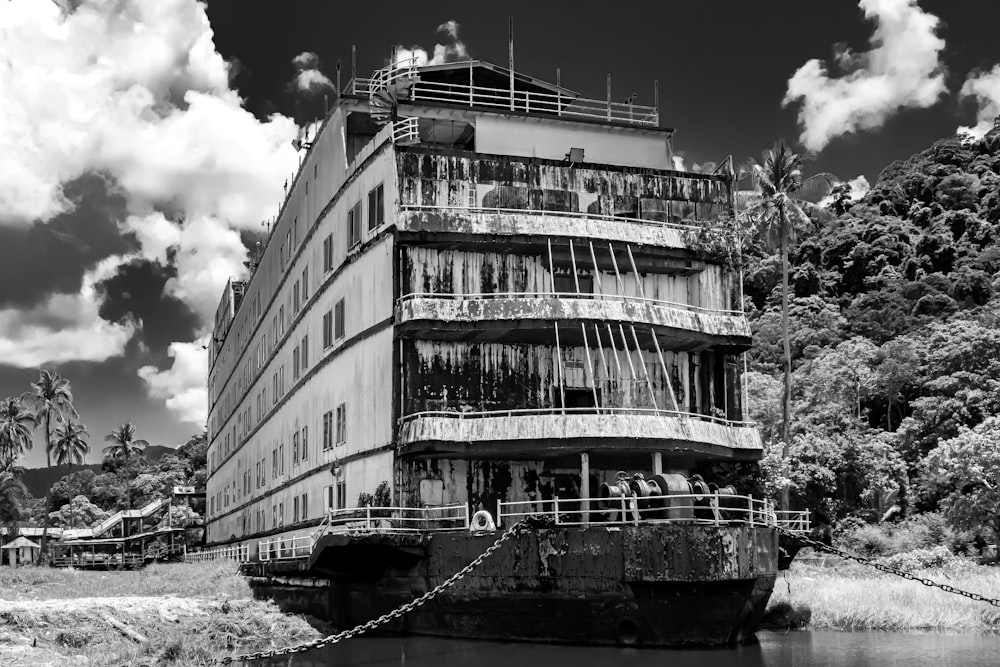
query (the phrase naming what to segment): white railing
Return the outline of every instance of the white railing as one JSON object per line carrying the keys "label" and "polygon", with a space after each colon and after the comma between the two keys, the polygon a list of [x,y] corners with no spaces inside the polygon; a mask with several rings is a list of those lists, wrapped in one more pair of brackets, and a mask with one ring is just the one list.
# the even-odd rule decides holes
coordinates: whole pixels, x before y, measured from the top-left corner
{"label": "white railing", "polygon": [[510,417],[532,415],[561,415],[565,414],[636,415],[676,418],[710,422],[730,427],[748,428],[757,426],[755,421],[731,420],[716,416],[664,409],[637,407],[592,407],[558,407],[536,408],[520,408],[484,411],[430,410],[417,412],[405,415],[398,420],[399,424],[425,417],[443,417],[457,419],[472,419],[498,417]]}
{"label": "white railing", "polygon": [[419,128],[419,119],[415,117],[410,117],[401,119],[392,123],[392,140],[394,144],[405,145],[416,143],[420,141]]}
{"label": "white railing", "polygon": [[399,302],[421,298],[454,300],[481,299],[583,299],[594,301],[619,301],[629,303],[647,304],[657,306],[703,314],[731,316],[744,316],[743,312],[738,310],[705,308],[688,304],[636,296],[613,294],[570,292],[528,291],[520,292],[466,293],[442,293],[420,292],[409,293],[400,297]]}
{"label": "white railing", "polygon": [[250,558],[250,545],[235,545],[233,546],[223,547],[202,551],[187,551],[184,558],[185,562],[200,562],[220,560],[232,560],[238,562],[247,562]]}
{"label": "white railing", "polygon": [[776,512],[776,521],[778,526],[793,532],[806,533],[810,532],[811,528],[811,518],[808,510],[780,510]]}
{"label": "white railing", "polygon": [[577,97],[568,94],[518,90],[512,91],[508,88],[495,88],[465,84],[456,84],[418,80],[419,68],[409,61],[400,65],[376,70],[371,78],[355,78],[348,83],[346,90],[355,95],[368,96],[399,81],[410,82],[408,99],[417,102],[460,104],[464,106],[493,108],[532,113],[552,114],[561,117],[618,122],[656,128],[659,124],[658,107]]}
{"label": "white railing", "polygon": [[331,534],[365,534],[370,533],[387,534],[468,530],[470,523],[468,505],[463,503],[441,506],[416,508],[404,507],[364,507],[329,510],[318,528],[310,534],[276,537],[259,541],[259,557],[261,561],[284,560],[308,557],[321,537]]}
{"label": "white railing", "polygon": [[500,502],[498,525],[506,528],[523,519],[548,517],[557,525],[633,525],[663,523],[678,523],[719,525],[735,523],[769,527],[780,526],[794,532],[808,532],[808,512],[785,512],[785,519],[779,520],[771,501],[747,496],[716,494],[674,494],[668,495],[638,497],[633,495],[602,499],[560,499],[533,501]]}

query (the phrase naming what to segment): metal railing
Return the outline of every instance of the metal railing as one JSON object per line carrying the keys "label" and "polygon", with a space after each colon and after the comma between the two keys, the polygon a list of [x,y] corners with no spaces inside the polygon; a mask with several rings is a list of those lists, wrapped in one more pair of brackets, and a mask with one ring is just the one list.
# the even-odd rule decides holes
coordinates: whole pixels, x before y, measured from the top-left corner
{"label": "metal railing", "polygon": [[455,300],[478,299],[585,299],[589,301],[618,301],[628,303],[635,303],[652,305],[703,314],[730,316],[744,316],[741,310],[707,308],[683,303],[671,302],[652,298],[617,294],[597,293],[533,291],[529,292],[458,293],[460,294],[447,293],[413,292],[399,297],[398,303],[419,298]]}
{"label": "metal railing", "polygon": [[506,527],[527,518],[550,518],[555,525],[636,525],[662,523],[679,523],[712,525],[743,524],[776,528],[780,527],[793,532],[808,532],[809,519],[808,511],[785,511],[780,518],[769,500],[737,495],[713,494],[671,494],[645,497],[629,496],[601,499],[561,499],[557,497],[551,500],[500,502],[498,510],[498,526]]}
{"label": "metal railing", "polygon": [[585,98],[559,92],[524,91],[490,87],[419,80],[419,68],[412,58],[391,66],[377,70],[368,78],[355,78],[349,81],[345,90],[354,95],[369,96],[400,81],[410,83],[408,99],[415,102],[442,103],[556,115],[561,117],[619,122],[648,127],[657,127],[659,123],[658,107]]}
{"label": "metal railing", "polygon": [[806,510],[777,510],[776,515],[777,525],[793,532],[808,533],[811,531],[811,520],[810,513]]}
{"label": "metal railing", "polygon": [[186,551],[184,559],[187,562],[201,562],[219,560],[232,560],[238,562],[245,562],[250,560],[250,546],[245,544],[218,548],[202,551]]}
{"label": "metal railing", "polygon": [[409,117],[398,120],[392,123],[392,139],[393,143],[401,145],[406,145],[419,142],[420,138],[419,131],[419,118],[413,117]]}
{"label": "metal railing", "polygon": [[589,414],[598,415],[637,415],[675,418],[709,422],[731,427],[747,428],[756,426],[756,422],[750,421],[731,420],[716,416],[664,409],[632,407],[549,407],[545,408],[519,408],[484,411],[429,410],[412,413],[398,419],[399,424],[425,417],[443,417],[457,419],[469,419],[539,415]]}
{"label": "metal railing", "polygon": [[469,509],[465,502],[441,506],[427,507],[365,507],[328,510],[320,526],[310,534],[278,537],[259,541],[259,557],[261,561],[284,560],[308,557],[321,537],[331,534],[361,534],[372,533],[387,534],[441,531],[467,530],[470,524]]}
{"label": "metal railing", "polygon": [[650,226],[671,228],[683,232],[697,232],[700,228],[694,225],[649,219],[590,213],[583,211],[564,211],[552,209],[482,207],[446,205],[404,204],[399,205],[402,212],[428,210],[460,210],[467,213],[497,214],[504,213],[522,215],[527,212],[548,216],[565,217],[577,219],[644,224]]}

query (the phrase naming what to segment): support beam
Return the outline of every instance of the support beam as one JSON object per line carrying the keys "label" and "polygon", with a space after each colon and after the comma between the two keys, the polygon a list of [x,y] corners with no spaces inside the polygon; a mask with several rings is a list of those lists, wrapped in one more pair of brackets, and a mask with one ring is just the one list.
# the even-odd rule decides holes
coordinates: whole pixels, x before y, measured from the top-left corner
{"label": "support beam", "polygon": [[654,475],[659,475],[663,473],[662,458],[662,452],[654,452],[652,455],[652,467]]}
{"label": "support beam", "polygon": [[[590,481],[589,452],[581,452],[581,472],[580,495],[582,499],[590,499]],[[581,502],[582,518],[585,526],[589,521],[589,501]]]}

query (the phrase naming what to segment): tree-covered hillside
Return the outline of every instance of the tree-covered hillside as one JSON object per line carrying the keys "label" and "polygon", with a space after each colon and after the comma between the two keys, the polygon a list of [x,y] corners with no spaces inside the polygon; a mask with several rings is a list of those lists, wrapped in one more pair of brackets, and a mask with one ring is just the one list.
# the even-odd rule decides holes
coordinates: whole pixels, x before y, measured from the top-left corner
{"label": "tree-covered hillside", "polygon": [[762,468],[778,487],[790,479],[793,505],[817,510],[820,520],[832,521],[855,515],[876,521],[887,511],[896,516],[943,510],[956,527],[978,527],[982,537],[995,542],[1000,523],[1000,264],[1000,125],[981,140],[945,139],[909,159],[888,165],[864,198],[852,202],[847,186],[837,187],[823,203],[828,211],[800,224],[790,250],[789,332],[793,372],[790,458],[780,456],[782,393],[781,259],[761,234],[751,236],[744,259],[745,303],[755,334],[748,375],[751,416],[760,422],[770,453]]}

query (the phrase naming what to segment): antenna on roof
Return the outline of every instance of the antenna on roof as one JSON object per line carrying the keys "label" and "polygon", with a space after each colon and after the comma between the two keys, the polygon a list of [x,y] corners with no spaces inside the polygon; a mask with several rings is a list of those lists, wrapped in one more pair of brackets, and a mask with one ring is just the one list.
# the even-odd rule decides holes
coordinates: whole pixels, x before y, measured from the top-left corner
{"label": "antenna on roof", "polygon": [[513,16],[509,14],[509,75],[510,97],[510,109],[514,111],[514,44],[513,21]]}

